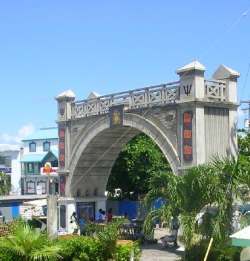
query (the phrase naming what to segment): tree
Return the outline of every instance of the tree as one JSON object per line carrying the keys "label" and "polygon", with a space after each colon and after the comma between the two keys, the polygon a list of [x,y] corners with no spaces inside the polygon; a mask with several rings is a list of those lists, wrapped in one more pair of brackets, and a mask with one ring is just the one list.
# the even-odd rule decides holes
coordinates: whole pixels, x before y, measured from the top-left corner
{"label": "tree", "polygon": [[133,195],[136,199],[140,194],[144,194],[148,192],[149,180],[156,170],[170,170],[170,167],[165,157],[159,148],[154,142],[151,138],[144,134],[140,134],[133,138],[123,149],[119,155],[112,169],[111,174],[108,181],[107,190],[113,194],[115,188],[120,188],[122,191],[123,198],[130,197],[130,192],[134,193]]}
{"label": "tree", "polygon": [[[160,197],[164,198],[167,203],[160,209],[156,210],[152,209],[148,215],[144,226],[146,233],[151,230],[153,221],[157,218],[169,222],[172,216],[180,215],[183,231],[183,239],[187,249],[199,241],[213,237],[218,242],[227,240],[231,232],[232,208],[232,204],[235,197],[242,198],[241,187],[246,185],[249,189],[249,170],[243,165],[239,157],[238,159],[215,159],[210,164],[206,164],[191,168],[186,171],[185,175],[181,176],[175,176],[170,173],[159,173],[151,178],[150,183],[150,190],[146,197],[146,204],[150,207],[152,203],[156,198]],[[198,226],[197,219],[197,215],[202,212],[204,213],[204,220],[203,225]]]}
{"label": "tree", "polygon": [[26,224],[20,224],[18,225],[13,234],[7,236],[0,239],[0,258],[4,258],[5,256],[11,258],[8,260],[22,260],[26,261],[39,260],[57,260],[61,258],[59,254],[60,248],[55,242],[49,241],[46,235],[40,232],[33,229]]}
{"label": "tree", "polygon": [[6,174],[2,172],[0,172],[0,195],[5,195],[9,194],[9,193],[11,186],[10,176],[9,176]]}

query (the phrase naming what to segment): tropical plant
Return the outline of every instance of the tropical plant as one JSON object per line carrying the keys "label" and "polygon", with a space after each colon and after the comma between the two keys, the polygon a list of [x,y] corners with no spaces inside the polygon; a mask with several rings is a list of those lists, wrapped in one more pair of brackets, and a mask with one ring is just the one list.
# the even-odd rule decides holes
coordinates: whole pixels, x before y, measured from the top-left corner
{"label": "tropical plant", "polygon": [[0,172],[0,195],[5,195],[9,194],[9,193],[11,186],[10,176],[9,176],[6,174],[2,172]]}
{"label": "tropical plant", "polygon": [[55,242],[49,240],[46,234],[43,234],[38,231],[33,229],[26,224],[22,224],[20,223],[11,234],[7,236],[0,239],[0,253],[4,254],[4,255],[12,258],[11,260],[23,261],[28,260],[26,261],[39,260],[57,260],[61,258],[59,254],[60,248]]}
{"label": "tropical plant", "polygon": [[[163,220],[168,223],[171,217],[180,214],[180,217],[183,230],[183,240],[187,249],[201,240],[204,240],[213,237],[217,242],[226,240],[231,232],[232,208],[232,204],[235,197],[242,198],[241,187],[245,187],[249,188],[249,170],[242,162],[240,158],[237,159],[215,159],[209,164],[202,165],[188,169],[184,176],[175,176],[170,173],[159,173],[151,178],[150,183],[150,190],[146,197],[146,202],[149,207],[156,198],[164,198],[167,203],[162,208],[157,210],[152,208],[146,219],[144,226],[144,231],[147,232],[153,228],[153,224],[156,219]],[[198,226],[197,215],[203,213],[203,224]]]}

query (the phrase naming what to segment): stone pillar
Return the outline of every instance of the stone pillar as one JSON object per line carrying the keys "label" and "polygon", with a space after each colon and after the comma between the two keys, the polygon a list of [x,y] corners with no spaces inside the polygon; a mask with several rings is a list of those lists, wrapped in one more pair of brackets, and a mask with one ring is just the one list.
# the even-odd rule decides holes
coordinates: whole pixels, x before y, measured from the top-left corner
{"label": "stone pillar", "polygon": [[57,201],[57,197],[53,195],[51,195],[47,197],[47,232],[49,236],[49,237],[53,238],[57,236],[57,225],[58,218]]}
{"label": "stone pillar", "polygon": [[220,65],[213,75],[213,78],[217,80],[223,80],[226,84],[226,93],[228,100],[231,104],[229,111],[229,147],[228,156],[232,156],[236,158],[238,150],[237,137],[237,109],[238,105],[237,88],[237,79],[239,78],[240,74],[240,73],[224,65]]}
{"label": "stone pillar", "polygon": [[[73,111],[73,102],[75,99],[75,94],[70,90],[69,90],[62,93],[56,97],[56,99],[58,103],[58,117],[57,124],[58,122],[59,140],[59,165],[58,172],[61,181],[65,181],[65,184],[67,181],[67,177],[69,173],[69,169],[70,149],[70,121],[72,117]],[[69,191],[60,191],[61,196],[69,195]],[[62,184],[60,182],[60,188],[62,188]],[[68,187],[66,185],[66,183],[64,187]]]}
{"label": "stone pillar", "polygon": [[97,214],[100,208],[101,209],[102,209],[106,211],[106,199],[107,201],[106,197],[102,197],[104,198],[98,198],[95,202],[95,213]]}
{"label": "stone pillar", "polygon": [[[204,76],[205,68],[199,61],[194,61],[182,67],[176,71],[180,78],[180,108],[178,112],[179,123],[178,124],[178,136],[180,137],[179,142],[179,152],[181,163],[181,169],[185,169],[192,166],[205,163],[205,129],[204,110],[204,106],[198,101],[203,101],[204,97],[205,90],[204,81]],[[192,120],[189,124],[188,121],[191,116]],[[186,117],[186,123],[184,118]]]}

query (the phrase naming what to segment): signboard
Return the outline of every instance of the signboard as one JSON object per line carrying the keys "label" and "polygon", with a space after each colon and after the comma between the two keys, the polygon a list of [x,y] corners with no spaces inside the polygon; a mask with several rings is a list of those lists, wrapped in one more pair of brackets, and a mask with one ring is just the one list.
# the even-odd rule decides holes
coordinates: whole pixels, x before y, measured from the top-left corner
{"label": "signboard", "polygon": [[66,167],[65,166],[65,128],[63,127],[59,127],[59,166],[62,168]]}
{"label": "signboard", "polygon": [[192,161],[193,159],[193,155],[192,136],[192,121],[193,115],[192,111],[187,111],[183,113],[183,157],[185,161]]}
{"label": "signboard", "polygon": [[40,174],[43,175],[57,175],[58,167],[52,167],[49,169],[49,173],[48,170],[45,169],[45,167],[41,167],[40,170]]}
{"label": "signboard", "polygon": [[6,174],[11,174],[12,170],[10,167],[2,166],[0,166],[0,172],[2,172]]}
{"label": "signboard", "polygon": [[110,120],[110,126],[111,128],[117,126],[122,126],[123,124],[123,113],[124,105],[119,105],[111,107],[109,112]]}

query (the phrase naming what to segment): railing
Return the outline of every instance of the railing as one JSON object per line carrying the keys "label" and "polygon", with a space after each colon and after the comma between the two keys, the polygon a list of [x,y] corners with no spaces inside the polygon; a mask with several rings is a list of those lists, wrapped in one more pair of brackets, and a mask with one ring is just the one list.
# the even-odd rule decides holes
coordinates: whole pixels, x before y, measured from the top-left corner
{"label": "railing", "polygon": [[178,99],[179,95],[179,81],[170,83],[138,89],[133,90],[109,95],[101,96],[97,98],[84,100],[72,103],[72,110],[74,118],[78,118],[87,117],[93,115],[99,115],[108,113],[111,106],[118,105],[125,105],[126,110],[141,108],[149,107],[155,105],[174,103]]}
{"label": "railing", "polygon": [[226,101],[227,99],[226,87],[226,83],[224,81],[212,80],[205,80],[205,97],[209,100]]}
{"label": "railing", "polygon": [[[72,112],[73,118],[81,118],[90,116],[97,115],[108,114],[110,107],[117,105],[124,105],[125,110],[130,110],[134,109],[150,107],[156,105],[160,105],[173,103],[179,99],[180,89],[180,82],[174,82],[170,83],[154,86],[117,93],[108,95],[101,96],[93,99],[89,99],[78,101],[72,103]],[[225,101],[228,99],[227,95],[226,84],[224,81],[212,80],[205,80],[204,99],[211,101]]]}

